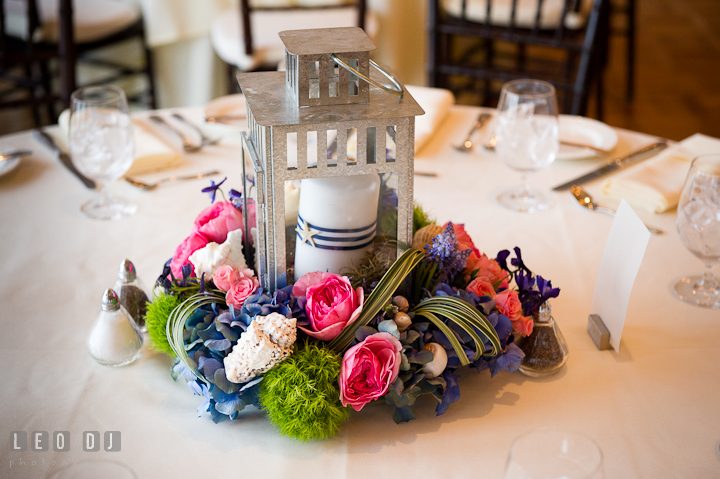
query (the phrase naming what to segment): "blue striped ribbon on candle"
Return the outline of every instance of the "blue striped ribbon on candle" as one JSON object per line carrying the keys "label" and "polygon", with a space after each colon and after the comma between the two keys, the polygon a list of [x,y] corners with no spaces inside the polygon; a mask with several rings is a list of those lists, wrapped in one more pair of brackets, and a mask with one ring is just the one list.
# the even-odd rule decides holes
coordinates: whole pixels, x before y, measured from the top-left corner
{"label": "blue striped ribbon on candle", "polygon": [[[312,243],[309,241],[304,241],[317,248],[331,250],[347,251],[360,249],[369,246],[374,240],[376,229],[377,221],[365,227],[350,229],[337,229],[325,228],[310,224],[298,214],[298,220],[297,229],[312,232]],[[303,236],[300,232],[296,230],[298,238],[303,242]]]}

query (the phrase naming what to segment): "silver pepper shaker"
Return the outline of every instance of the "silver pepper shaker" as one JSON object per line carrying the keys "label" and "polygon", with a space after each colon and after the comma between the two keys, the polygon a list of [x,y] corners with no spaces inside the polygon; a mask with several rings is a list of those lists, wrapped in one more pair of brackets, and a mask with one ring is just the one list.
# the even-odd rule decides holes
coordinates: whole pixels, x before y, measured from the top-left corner
{"label": "silver pepper shaker", "polygon": [[142,281],[137,277],[137,273],[134,264],[126,258],[121,264],[119,269],[118,276],[113,288],[120,298],[120,303],[128,312],[137,325],[139,326],[142,332],[146,331],[145,325],[146,303],[150,301],[148,291]]}
{"label": "silver pepper shaker", "polygon": [[101,308],[88,338],[87,344],[91,355],[97,362],[104,365],[118,367],[132,363],[140,356],[143,338],[139,328],[122,305],[118,296],[112,289],[108,289],[103,293]]}

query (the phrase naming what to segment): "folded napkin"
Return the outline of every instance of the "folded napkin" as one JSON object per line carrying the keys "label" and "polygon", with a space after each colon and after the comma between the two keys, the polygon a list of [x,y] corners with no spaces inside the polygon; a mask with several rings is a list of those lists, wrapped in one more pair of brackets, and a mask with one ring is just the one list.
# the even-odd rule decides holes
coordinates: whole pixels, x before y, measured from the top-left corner
{"label": "folded napkin", "polygon": [[[184,161],[182,155],[154,134],[150,128],[143,120],[136,118],[132,118],[134,142],[135,146],[135,159],[130,169],[126,172],[126,176],[131,176],[140,175],[151,172],[176,167],[182,165]],[[58,120],[59,127],[62,133],[62,140],[67,144],[69,132],[69,110],[65,110],[61,114]]]}
{"label": "folded napkin", "polygon": [[447,115],[451,106],[455,103],[454,95],[448,90],[443,89],[418,86],[405,86],[407,90],[424,110],[426,114],[416,117],[415,122],[415,153],[417,154],[434,134]]}
{"label": "folded napkin", "polygon": [[669,147],[656,156],[626,170],[607,180],[601,188],[603,194],[617,200],[625,199],[633,207],[656,213],[662,213],[677,206],[692,159],[699,155],[713,153],[720,153],[720,140],[698,133],[676,144]]}
{"label": "folded napkin", "polygon": [[[405,88],[413,97],[425,112],[425,114],[415,117],[414,150],[416,155],[436,132],[441,123],[447,115],[451,106],[455,103],[454,95],[449,90],[418,86],[410,86],[406,85]],[[356,159],[357,143],[356,135],[354,132],[348,139],[347,153],[349,158]],[[386,144],[389,151],[388,155],[395,158],[395,143],[388,134],[386,138]]]}

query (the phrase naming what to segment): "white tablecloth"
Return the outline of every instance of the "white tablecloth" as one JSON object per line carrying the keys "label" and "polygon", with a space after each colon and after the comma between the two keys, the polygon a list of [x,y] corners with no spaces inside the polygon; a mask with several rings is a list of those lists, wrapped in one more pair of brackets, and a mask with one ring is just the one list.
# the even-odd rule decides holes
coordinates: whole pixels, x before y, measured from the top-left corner
{"label": "white tablecloth", "polygon": [[[681,245],[674,224],[674,212],[658,215],[639,213],[644,220],[667,231],[665,236],[652,237],[632,294],[620,353],[597,350],[585,330],[599,263],[612,218],[580,209],[568,193],[553,194],[554,208],[537,215],[508,212],[492,200],[497,191],[519,179],[492,154],[481,151],[469,156],[453,151],[449,145],[463,137],[479,109],[455,106],[435,137],[416,160],[416,171],[438,172],[438,178],[416,177],[416,199],[440,220],[464,223],[480,249],[494,255],[499,249],[521,246],[526,263],[562,289],[560,297],[552,302],[554,315],[571,349],[567,365],[559,374],[545,379],[530,379],[518,372],[489,377],[488,373],[465,372],[461,380],[461,399],[442,417],[435,417],[433,399],[423,400],[415,408],[417,420],[395,426],[389,405],[374,404],[355,414],[333,440],[303,444],[279,436],[258,410],[246,411],[238,421],[215,424],[207,417],[197,418],[195,411],[201,400],[184,385],[169,378],[170,358],[145,348],[142,359],[127,368],[111,369],[96,364],[87,353],[85,340],[99,307],[103,290],[112,285],[121,259],[130,258],[146,283],[152,283],[177,244],[190,232],[193,219],[209,202],[200,192],[206,181],[170,184],[146,193],[121,182],[113,186],[114,192],[139,203],[137,215],[117,222],[95,222],[82,217],[78,206],[92,195],[26,132],[0,138],[0,146],[31,147],[35,153],[10,174],[0,178],[0,385],[2,443],[0,469],[3,478],[42,478],[76,462],[108,459],[127,465],[139,478],[192,477],[395,478],[399,477],[500,478],[512,439],[532,428],[550,425],[578,430],[595,439],[604,452],[606,478],[720,478],[720,343],[720,312],[693,307],[674,298],[669,289],[675,278],[702,270],[702,264]],[[219,169],[228,176],[228,185],[239,185],[241,173],[237,141],[228,137],[221,144],[189,157],[183,172]],[[70,452],[11,452],[11,431],[71,431]],[[530,180],[547,188],[596,167],[597,160],[555,163]],[[82,431],[122,431],[121,452],[83,452],[81,440]],[[619,130],[621,153],[652,140],[648,136]],[[599,195],[597,182],[588,188]]]}

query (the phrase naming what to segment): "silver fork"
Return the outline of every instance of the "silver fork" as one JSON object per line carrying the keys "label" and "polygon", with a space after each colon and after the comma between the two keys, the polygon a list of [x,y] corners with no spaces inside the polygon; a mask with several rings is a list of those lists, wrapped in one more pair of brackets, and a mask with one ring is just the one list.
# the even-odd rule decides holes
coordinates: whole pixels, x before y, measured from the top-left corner
{"label": "silver fork", "polygon": [[162,126],[169,131],[173,133],[179,137],[183,143],[183,147],[185,151],[189,153],[193,153],[199,151],[203,146],[203,144],[198,145],[194,145],[190,143],[182,132],[171,125],[167,122],[161,117],[157,115],[152,115],[148,118],[157,124]]}
{"label": "silver fork", "polygon": [[473,147],[472,138],[474,134],[482,128],[492,117],[492,115],[487,113],[481,113],[478,117],[475,123],[469,132],[464,142],[460,145],[454,145],[454,148],[458,151],[465,153],[471,152]]}
{"label": "silver fork", "polygon": [[192,175],[166,177],[151,183],[147,183],[128,177],[124,177],[125,180],[132,185],[144,190],[153,190],[163,183],[195,179],[199,179],[208,176],[217,175],[221,173],[216,170]]}
{"label": "silver fork", "polygon": [[[563,140],[559,140],[560,145],[572,146],[572,147],[589,149],[593,151],[599,155],[606,155],[611,151],[601,148],[597,147],[587,144],[572,142]],[[493,134],[484,144],[484,148],[490,151],[494,151],[495,147],[497,143],[497,135]]]}
{"label": "silver fork", "polygon": [[197,132],[201,139],[201,145],[214,145],[218,143],[221,138],[212,139],[208,138],[198,126],[188,120],[184,117],[178,113],[173,113],[172,117],[185,124],[193,129]]}

